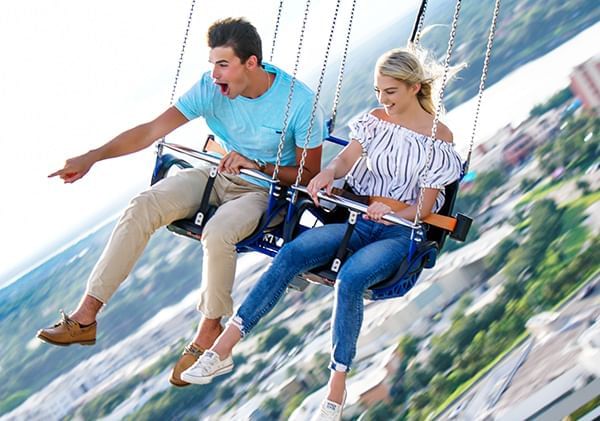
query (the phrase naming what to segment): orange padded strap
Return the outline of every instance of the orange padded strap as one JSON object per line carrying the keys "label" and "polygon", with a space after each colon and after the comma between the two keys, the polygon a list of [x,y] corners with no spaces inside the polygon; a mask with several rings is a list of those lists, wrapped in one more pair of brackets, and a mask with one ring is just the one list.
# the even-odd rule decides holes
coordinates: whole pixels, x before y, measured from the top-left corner
{"label": "orange padded strap", "polygon": [[[441,228],[450,232],[453,232],[455,228],[457,223],[456,219],[451,217],[434,213],[430,213],[427,217],[423,218],[423,222],[428,224],[434,226]],[[369,196],[369,204],[375,202],[379,202],[387,205],[395,212],[399,211],[408,207],[406,203],[389,198],[385,197],[377,196]]]}
{"label": "orange padded strap", "polygon": [[203,150],[203,152],[214,152],[224,156],[224,155],[228,154],[227,153],[223,147],[217,142],[213,138],[209,137],[206,141]]}

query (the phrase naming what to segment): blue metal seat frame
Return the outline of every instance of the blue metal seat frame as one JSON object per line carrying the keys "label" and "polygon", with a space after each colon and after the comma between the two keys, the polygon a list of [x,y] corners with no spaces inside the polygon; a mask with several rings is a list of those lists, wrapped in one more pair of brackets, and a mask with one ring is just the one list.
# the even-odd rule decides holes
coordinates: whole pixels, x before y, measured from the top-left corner
{"label": "blue metal seat frame", "polygon": [[[322,224],[347,221],[349,212],[365,213],[366,205],[342,197],[321,195],[321,199],[336,204],[333,210],[317,208],[309,197],[303,196],[307,191],[301,186],[294,186],[289,190],[260,172],[249,170],[242,170],[242,172],[270,183],[270,195],[268,207],[257,228],[251,235],[236,245],[237,252],[248,252],[253,251],[274,257],[285,243],[292,240],[303,231],[312,227],[303,226],[300,221],[304,212],[310,212],[316,221]],[[452,233],[437,227],[425,225],[426,238],[417,242],[414,252],[403,263],[395,275],[377,284],[366,292],[365,299],[378,300],[403,296],[414,286],[424,268],[430,268],[434,266],[439,252],[448,234],[459,241],[464,241],[471,223],[471,219],[463,215],[457,215],[458,226]],[[207,199],[203,203],[194,217],[175,221],[167,226],[171,232],[197,240],[201,240],[203,226],[215,212],[216,207],[207,204]],[[185,168],[193,167],[186,160],[171,154],[164,154],[159,151],[152,177],[151,185],[167,176],[172,167]],[[335,271],[329,265],[301,275],[304,280],[330,286],[334,285],[339,266],[346,256],[345,244],[342,244],[338,253],[339,262]],[[220,159],[208,153],[196,151],[180,145],[164,142],[161,146],[203,161],[215,167]],[[451,216],[459,184],[458,180],[446,187],[446,201],[439,214]],[[330,136],[325,140],[343,146],[347,144],[346,140]],[[390,222],[407,224],[406,221],[390,216],[385,216]],[[274,222],[284,211],[286,216],[279,222]],[[204,196],[209,197],[211,185],[207,185],[208,192]]]}

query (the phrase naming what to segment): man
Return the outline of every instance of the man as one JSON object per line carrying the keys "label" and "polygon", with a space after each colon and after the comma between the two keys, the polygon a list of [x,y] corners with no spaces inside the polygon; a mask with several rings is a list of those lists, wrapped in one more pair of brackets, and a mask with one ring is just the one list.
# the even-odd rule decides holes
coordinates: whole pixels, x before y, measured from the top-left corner
{"label": "man", "polygon": [[[276,67],[262,62],[261,40],[254,26],[243,19],[228,18],[214,23],[208,30],[209,61],[213,70],[204,74],[200,80],[171,107],[155,119],[124,132],[99,148],[67,160],[63,168],[50,175],[59,177],[67,184],[82,178],[96,162],[142,150],[180,126],[197,117],[204,117],[208,126],[221,141],[226,152],[219,164],[211,202],[220,207],[204,227],[202,241],[204,257],[200,298],[198,308],[203,315],[193,342],[188,345],[173,371],[170,381],[177,386],[188,385],[179,378],[179,373],[193,364],[204,349],[208,349],[221,332],[220,318],[232,315],[233,307],[231,295],[237,259],[235,245],[254,231],[267,206],[268,189],[251,178],[239,175],[241,168],[254,169],[272,175],[284,122],[292,77]],[[91,273],[86,291],[77,308],[70,316],[64,315],[55,326],[38,331],[38,338],[55,345],[94,344],[96,339],[96,315],[126,278],[155,230],[176,220],[189,217],[198,209],[209,172],[205,167],[184,170],[162,180],[133,199],[120,218],[102,255]],[[295,181],[304,143],[307,137],[314,94],[304,85],[296,80],[285,136],[279,178],[286,185]],[[302,182],[306,184],[319,171],[323,139],[326,135],[323,113],[319,108],[309,142]]]}

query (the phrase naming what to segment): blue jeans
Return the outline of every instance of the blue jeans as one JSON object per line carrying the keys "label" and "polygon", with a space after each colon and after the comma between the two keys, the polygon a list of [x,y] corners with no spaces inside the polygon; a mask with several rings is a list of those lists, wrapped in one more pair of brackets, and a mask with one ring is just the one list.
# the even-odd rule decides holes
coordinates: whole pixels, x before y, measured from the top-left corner
{"label": "blue jeans", "polygon": [[[387,225],[365,220],[359,217],[356,226],[348,244],[353,253],[342,265],[335,284],[335,301],[332,319],[332,352],[330,369],[347,372],[356,353],[356,345],[363,319],[363,294],[365,290],[395,273],[408,253],[411,233],[411,228],[399,225]],[[232,324],[236,325],[244,336],[255,326],[262,317],[272,309],[284,293],[291,280],[298,274],[329,263],[333,260],[346,230],[346,224],[331,224],[307,230],[282,248],[272,262],[270,266],[250,292],[232,320]]]}

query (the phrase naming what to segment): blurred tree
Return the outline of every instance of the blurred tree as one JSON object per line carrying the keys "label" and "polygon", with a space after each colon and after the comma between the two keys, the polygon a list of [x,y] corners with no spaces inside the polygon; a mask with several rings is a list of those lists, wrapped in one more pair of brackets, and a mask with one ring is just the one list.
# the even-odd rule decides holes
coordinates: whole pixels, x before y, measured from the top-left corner
{"label": "blurred tree", "polygon": [[404,360],[408,360],[416,355],[417,355],[419,341],[415,338],[411,336],[407,335],[401,338],[398,344],[398,350]]}
{"label": "blurred tree", "polygon": [[446,396],[452,392],[452,386],[445,375],[441,373],[437,373],[432,379],[429,386],[430,394],[433,398],[435,403],[442,403],[439,401],[440,397]]}
{"label": "blurred tree", "polygon": [[491,171],[479,173],[475,181],[472,189],[467,192],[460,192],[458,195],[455,207],[457,211],[469,215],[477,215],[480,211],[480,209],[485,200],[490,198],[494,190],[504,185],[508,177],[507,173],[502,169],[495,169]]}
{"label": "blurred tree", "polygon": [[216,393],[217,399],[224,401],[231,399],[234,395],[234,391],[235,389],[233,385],[229,384],[223,384],[218,388]]}
{"label": "blurred tree", "polygon": [[267,418],[267,419],[274,420],[280,419],[279,418],[282,413],[283,409],[283,405],[278,398],[268,398],[261,404],[260,409]]}
{"label": "blurred tree", "polygon": [[429,358],[429,362],[432,368],[437,372],[444,372],[452,366],[453,360],[453,354],[448,350],[437,347],[433,349],[433,350]]}
{"label": "blurred tree", "polygon": [[493,322],[500,319],[504,313],[505,309],[505,303],[501,300],[497,299],[484,307],[475,315],[477,323],[479,329],[486,330],[491,324]]}
{"label": "blurred tree", "polygon": [[277,345],[289,332],[289,330],[282,326],[275,326],[269,330],[267,334],[260,339],[258,347],[259,352],[263,352],[271,349]]}
{"label": "blurred tree", "polygon": [[415,365],[417,366],[412,367],[406,371],[404,384],[405,384],[406,389],[409,394],[413,393],[421,389],[427,385],[433,376],[431,369],[427,367],[422,367],[419,365]]}
{"label": "blurred tree", "polygon": [[295,346],[299,346],[303,343],[304,337],[298,334],[286,334],[281,341],[281,347],[284,351],[288,351],[295,347]]}
{"label": "blurred tree", "polygon": [[361,420],[369,421],[390,420],[395,414],[392,407],[384,402],[379,402],[367,410],[364,414],[364,416],[361,416]]}
{"label": "blurred tree", "polygon": [[562,105],[573,97],[572,92],[568,86],[553,95],[549,100],[544,103],[534,106],[530,112],[530,116],[540,116],[546,112],[557,107]]}
{"label": "blurred tree", "polygon": [[461,297],[456,305],[456,307],[451,316],[451,321],[455,322],[463,317],[466,309],[472,304],[473,300],[473,296],[470,294],[466,294]]}
{"label": "blurred tree", "polygon": [[588,195],[592,193],[592,192],[590,184],[587,180],[579,179],[576,183],[577,188],[580,190],[581,190],[584,195]]}
{"label": "blurred tree", "polygon": [[548,175],[558,167],[564,167],[570,170],[582,171],[594,162],[600,154],[600,138],[598,134],[600,131],[600,118],[594,116],[583,115],[574,117],[568,119],[558,137],[552,141],[544,143],[536,152],[540,166]]}
{"label": "blurred tree", "polygon": [[306,392],[302,392],[293,396],[291,400],[286,405],[282,415],[284,419],[288,419],[295,409],[299,407],[306,397],[307,396]]}
{"label": "blurred tree", "polygon": [[474,316],[467,316],[453,323],[451,334],[449,338],[450,342],[449,345],[454,347],[454,353],[460,353],[471,341],[477,332],[478,331]]}
{"label": "blurred tree", "polygon": [[486,271],[490,274],[497,273],[505,264],[507,260],[509,253],[518,246],[518,242],[512,237],[509,237],[504,239],[497,245],[495,249],[484,258],[484,263]]}
{"label": "blurred tree", "polygon": [[411,408],[414,408],[418,410],[426,407],[431,401],[431,396],[430,391],[426,390],[422,391],[416,393],[411,396],[409,404]]}

